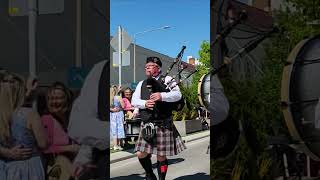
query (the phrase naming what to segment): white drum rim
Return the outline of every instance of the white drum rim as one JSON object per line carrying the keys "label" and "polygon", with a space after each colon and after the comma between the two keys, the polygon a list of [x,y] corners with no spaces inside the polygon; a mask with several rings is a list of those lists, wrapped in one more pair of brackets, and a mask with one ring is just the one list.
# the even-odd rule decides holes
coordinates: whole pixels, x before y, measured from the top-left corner
{"label": "white drum rim", "polygon": [[[281,87],[281,102],[285,102],[289,103],[290,101],[290,84],[292,73],[294,61],[296,60],[297,56],[300,52],[300,51],[303,47],[310,39],[305,39],[301,41],[294,47],[294,48],[289,55],[287,60],[288,64],[288,65],[284,67],[282,76]],[[320,161],[320,158],[310,150],[310,149],[305,143],[303,139],[300,135],[298,130],[294,122],[292,111],[290,106],[288,106],[282,109],[283,113],[287,128],[288,128],[290,134],[293,138],[295,140],[301,143],[297,146],[297,150],[300,150],[306,154],[311,158],[316,161]]]}
{"label": "white drum rim", "polygon": [[203,81],[207,75],[210,75],[210,73],[206,74],[204,74],[200,79],[198,85],[198,99],[201,106],[202,106],[207,110],[208,110],[208,106],[207,108],[203,99],[203,96],[201,92],[202,86]]}

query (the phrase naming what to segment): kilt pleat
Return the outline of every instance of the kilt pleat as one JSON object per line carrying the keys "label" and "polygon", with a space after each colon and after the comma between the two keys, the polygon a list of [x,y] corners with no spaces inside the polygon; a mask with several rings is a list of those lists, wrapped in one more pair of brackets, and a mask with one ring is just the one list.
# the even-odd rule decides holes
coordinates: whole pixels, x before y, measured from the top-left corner
{"label": "kilt pleat", "polygon": [[[153,154],[163,156],[172,156],[176,155],[180,153],[184,150],[186,149],[186,147],[180,135],[174,125],[173,126],[172,130],[167,129],[158,127],[159,126],[155,126],[156,130],[156,135],[153,140],[152,142],[148,142],[143,139],[141,131],[140,132],[135,148],[135,152],[139,151],[141,152],[145,152],[149,154]],[[143,123],[141,123],[141,128],[143,127]]]}

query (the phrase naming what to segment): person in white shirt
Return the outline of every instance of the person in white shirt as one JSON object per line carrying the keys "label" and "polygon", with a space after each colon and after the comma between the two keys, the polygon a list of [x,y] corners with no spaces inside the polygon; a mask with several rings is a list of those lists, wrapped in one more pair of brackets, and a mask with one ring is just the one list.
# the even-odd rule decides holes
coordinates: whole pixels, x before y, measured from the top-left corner
{"label": "person in white shirt", "polygon": [[[171,156],[176,155],[186,148],[179,134],[173,124],[172,116],[173,104],[181,99],[182,95],[179,88],[174,80],[171,81],[172,77],[168,76],[164,77],[161,74],[162,61],[157,57],[148,57],[146,61],[145,72],[148,79],[139,82],[133,95],[132,100],[132,105],[137,108],[139,108],[139,112],[142,122],[139,137],[135,149],[139,161],[146,172],[146,179],[153,180],[157,179],[152,169],[151,154],[157,155],[158,175],[160,180],[164,180],[165,178],[168,166],[167,156]],[[158,92],[154,89],[158,89],[157,84],[165,84],[170,82],[171,90],[164,92]]]}

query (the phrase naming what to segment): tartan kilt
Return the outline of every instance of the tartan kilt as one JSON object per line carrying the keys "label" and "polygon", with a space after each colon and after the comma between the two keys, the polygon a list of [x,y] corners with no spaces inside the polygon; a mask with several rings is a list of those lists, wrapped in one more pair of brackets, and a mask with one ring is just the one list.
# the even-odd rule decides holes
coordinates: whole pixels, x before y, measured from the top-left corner
{"label": "tartan kilt", "polygon": [[[148,142],[143,139],[142,135],[142,131],[140,130],[139,136],[135,147],[135,152],[140,151],[140,152],[144,152],[149,154],[153,154],[163,156],[173,156],[178,154],[182,152],[186,147],[179,133],[174,125],[175,124],[172,124],[173,128],[170,130],[156,126],[155,125],[156,133],[156,134],[151,143]],[[141,124],[141,130],[143,126],[143,121]]]}

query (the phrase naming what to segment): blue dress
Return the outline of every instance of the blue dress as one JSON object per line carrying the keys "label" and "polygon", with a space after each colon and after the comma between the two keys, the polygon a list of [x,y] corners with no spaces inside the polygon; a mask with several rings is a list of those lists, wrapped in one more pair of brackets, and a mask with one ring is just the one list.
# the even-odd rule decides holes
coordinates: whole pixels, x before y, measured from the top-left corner
{"label": "blue dress", "polygon": [[28,108],[21,108],[14,113],[12,119],[11,125],[11,129],[10,146],[6,146],[1,141],[0,144],[3,147],[11,148],[17,145],[22,145],[27,148],[33,148],[32,155],[29,159],[21,160],[13,160],[1,158],[0,161],[0,180],[45,180],[45,175],[44,170],[40,156],[40,153],[37,146],[36,140],[32,131],[27,128],[27,116],[32,110]]}
{"label": "blue dress", "polygon": [[117,112],[111,112],[110,110],[110,133],[111,137],[116,138],[125,138],[124,125],[124,113],[121,106],[119,99],[119,96],[115,96],[113,100],[113,107],[117,107],[121,109],[121,111]]}

